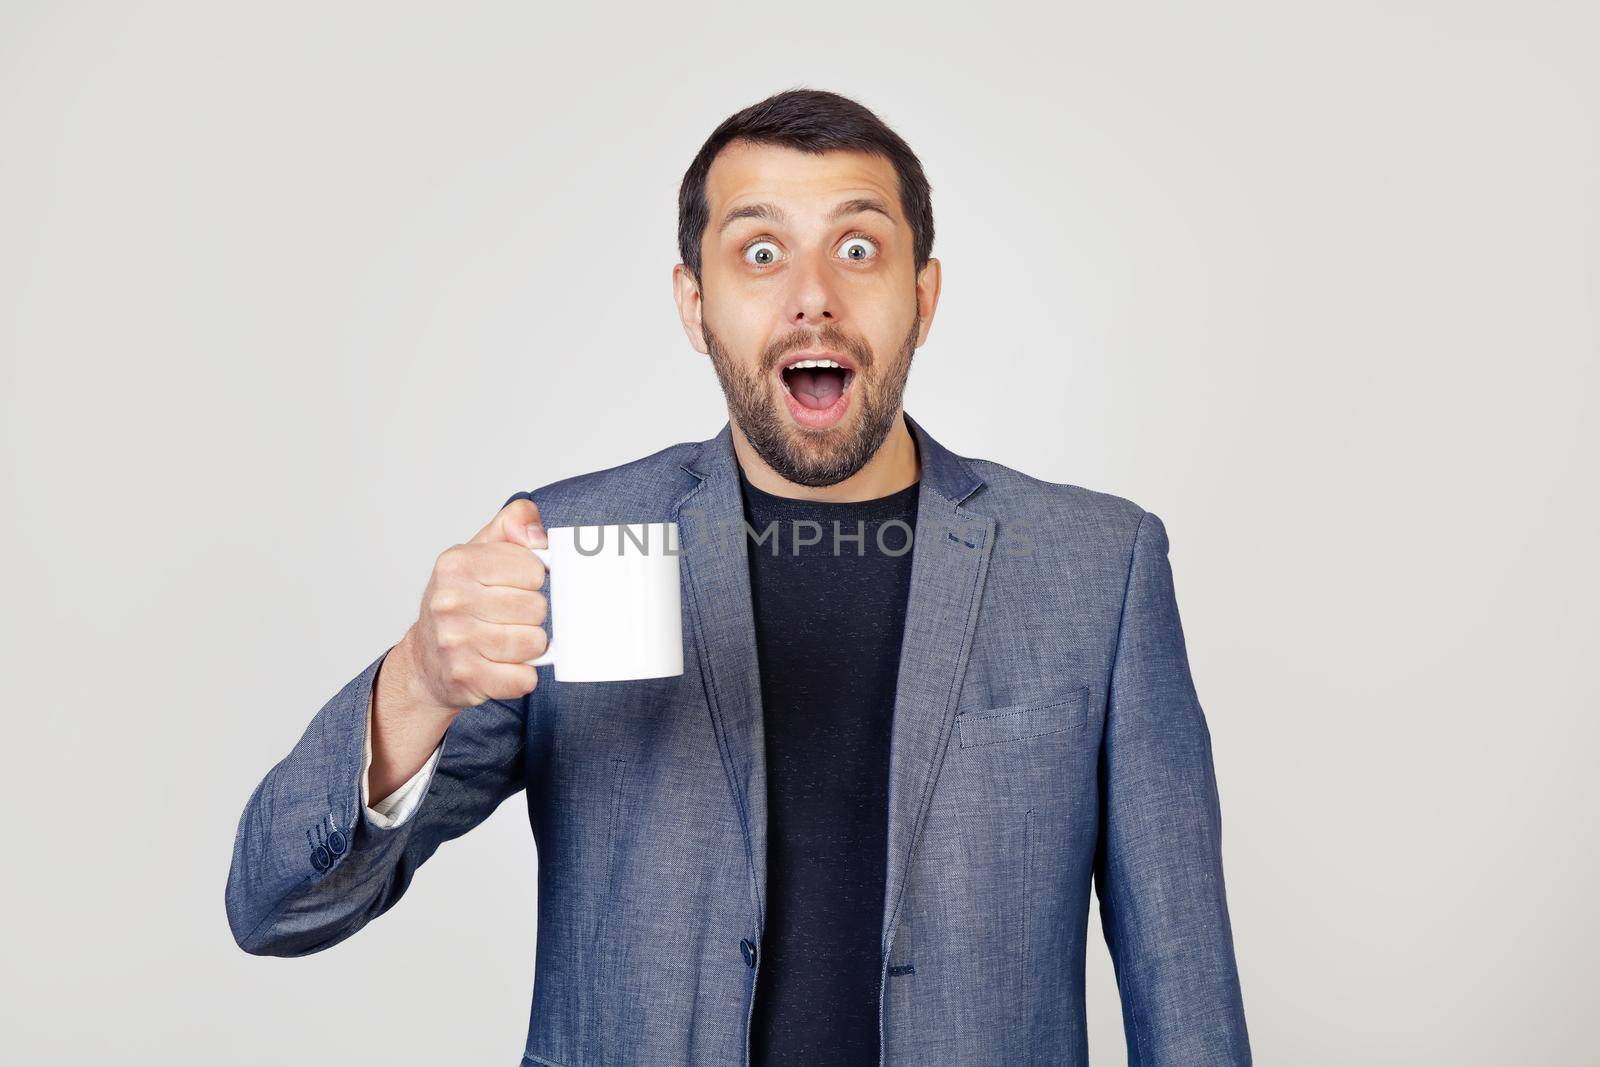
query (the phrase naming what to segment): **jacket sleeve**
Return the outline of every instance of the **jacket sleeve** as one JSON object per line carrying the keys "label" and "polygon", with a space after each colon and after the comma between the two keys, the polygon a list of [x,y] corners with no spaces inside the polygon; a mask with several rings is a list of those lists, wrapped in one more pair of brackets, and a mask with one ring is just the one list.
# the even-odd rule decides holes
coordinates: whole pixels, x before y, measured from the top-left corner
{"label": "jacket sleeve", "polygon": [[1130,1067],[1244,1067],[1252,1063],[1225,891],[1221,847],[1221,816],[1208,727],[1191,677],[1168,556],[1168,538],[1160,517],[1145,511],[1135,534],[1112,673],[1100,763],[1101,823],[1094,875],[1102,925],[1119,986]]}
{"label": "jacket sleeve", "polygon": [[419,807],[403,824],[383,828],[368,816],[360,794],[369,701],[385,652],[325,703],[289,754],[268,771],[247,802],[237,828],[226,889],[226,914],[235,940],[243,950],[257,955],[300,956],[328,948],[350,936],[401,899],[418,867],[444,842],[461,836],[489,816],[503,800],[523,787],[526,697],[514,702],[491,701],[461,711],[444,734],[439,761]]}

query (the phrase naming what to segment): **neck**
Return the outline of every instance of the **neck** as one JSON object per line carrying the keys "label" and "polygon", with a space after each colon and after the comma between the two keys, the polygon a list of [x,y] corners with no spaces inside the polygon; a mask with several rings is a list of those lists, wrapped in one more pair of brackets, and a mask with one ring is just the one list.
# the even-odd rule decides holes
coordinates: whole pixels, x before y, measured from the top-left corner
{"label": "neck", "polygon": [[777,496],[842,503],[876,499],[893,494],[915,483],[920,478],[920,466],[915,445],[900,408],[896,414],[891,431],[872,458],[859,470],[848,478],[832,485],[813,487],[792,482],[775,473],[756,453],[737,424],[731,420],[732,438],[737,460],[746,477],[757,488]]}

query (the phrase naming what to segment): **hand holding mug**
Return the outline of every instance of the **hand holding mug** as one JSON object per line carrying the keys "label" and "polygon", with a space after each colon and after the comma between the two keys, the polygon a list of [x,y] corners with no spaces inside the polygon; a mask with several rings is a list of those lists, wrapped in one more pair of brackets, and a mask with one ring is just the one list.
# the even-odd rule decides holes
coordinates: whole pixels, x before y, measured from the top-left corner
{"label": "hand holding mug", "polygon": [[492,700],[515,700],[536,688],[538,671],[528,662],[545,653],[548,642],[543,626],[549,605],[542,591],[546,566],[531,549],[543,549],[549,544],[536,503],[526,498],[510,502],[468,542],[447,547],[436,559],[417,620],[407,637],[420,684],[437,705],[458,710]]}

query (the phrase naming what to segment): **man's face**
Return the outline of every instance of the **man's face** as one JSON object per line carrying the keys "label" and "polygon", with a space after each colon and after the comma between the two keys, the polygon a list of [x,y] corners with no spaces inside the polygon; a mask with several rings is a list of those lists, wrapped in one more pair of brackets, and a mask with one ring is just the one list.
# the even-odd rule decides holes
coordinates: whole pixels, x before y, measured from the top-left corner
{"label": "man's face", "polygon": [[[938,295],[938,263],[932,260],[919,279],[914,268],[913,234],[900,206],[898,175],[887,159],[849,150],[815,155],[787,148],[737,143],[718,153],[706,181],[711,221],[702,239],[702,271],[698,288],[681,264],[675,273],[679,306],[692,344],[711,359],[735,423],[764,462],[785,480],[805,486],[830,486],[855,474],[877,451],[897,420],[914,350],[924,341]],[[839,366],[794,367],[805,360],[831,361]]]}

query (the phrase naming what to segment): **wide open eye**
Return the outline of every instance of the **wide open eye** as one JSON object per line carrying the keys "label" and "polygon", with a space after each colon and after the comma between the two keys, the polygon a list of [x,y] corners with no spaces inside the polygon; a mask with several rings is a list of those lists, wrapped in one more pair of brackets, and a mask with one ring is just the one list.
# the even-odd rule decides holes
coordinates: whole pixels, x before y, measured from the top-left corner
{"label": "wide open eye", "polygon": [[755,266],[766,267],[775,263],[778,257],[777,247],[773,242],[763,239],[752,243],[745,248],[743,253],[745,260]]}
{"label": "wide open eye", "polygon": [[846,240],[840,249],[846,259],[859,262],[863,262],[878,254],[878,248],[874,241],[863,235],[854,235]]}

